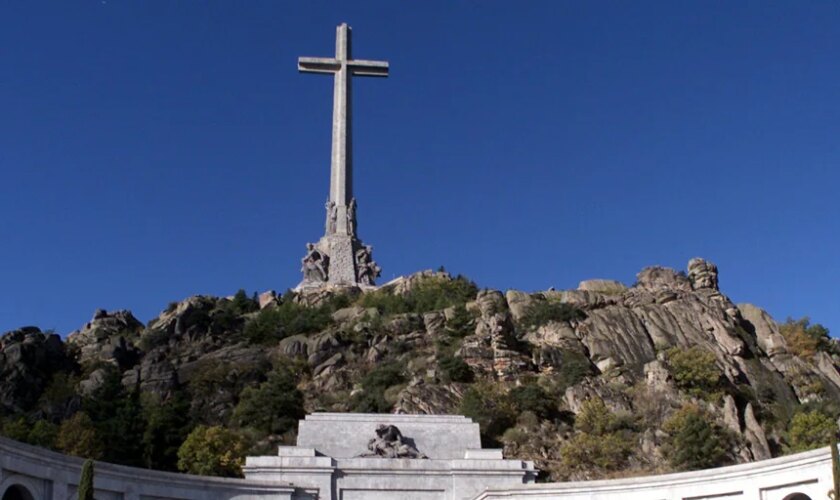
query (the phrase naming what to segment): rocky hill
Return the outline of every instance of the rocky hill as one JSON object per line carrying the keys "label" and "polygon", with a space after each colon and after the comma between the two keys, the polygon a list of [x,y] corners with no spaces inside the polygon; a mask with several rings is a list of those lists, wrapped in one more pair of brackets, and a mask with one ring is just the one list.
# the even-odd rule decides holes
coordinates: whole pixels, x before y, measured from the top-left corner
{"label": "rocky hill", "polygon": [[238,454],[265,452],[278,443],[293,439],[294,423],[305,411],[346,411],[468,414],[480,422],[486,445],[504,446],[508,455],[535,460],[546,476],[556,480],[607,477],[705,467],[765,458],[820,445],[835,431],[840,407],[840,351],[825,329],[802,320],[779,324],[757,306],[733,303],[719,291],[717,267],[701,259],[691,260],[686,273],[656,266],[642,270],[631,287],[609,280],[583,281],[576,290],[538,292],[479,290],[467,279],[442,272],[422,272],[364,293],[357,289],[248,296],[243,292],[228,298],[197,296],[172,304],[145,326],[128,311],[96,311],[91,321],[65,339],[30,326],[0,336],[0,411],[5,435],[69,452],[133,465],[207,473],[234,473],[227,469],[203,469],[192,466],[183,451],[197,429],[222,428],[240,437]]}

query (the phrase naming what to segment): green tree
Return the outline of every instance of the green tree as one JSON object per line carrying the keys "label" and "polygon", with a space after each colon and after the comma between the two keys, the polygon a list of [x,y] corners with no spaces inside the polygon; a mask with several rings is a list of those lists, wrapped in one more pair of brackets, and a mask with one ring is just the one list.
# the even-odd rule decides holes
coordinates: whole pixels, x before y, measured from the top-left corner
{"label": "green tree", "polygon": [[462,306],[476,297],[478,290],[475,284],[466,278],[459,275],[455,279],[441,276],[428,276],[420,279],[406,292],[399,294],[394,294],[392,290],[379,290],[363,294],[357,302],[361,307],[376,307],[382,315],[386,315],[412,312],[421,313],[455,307]]}
{"label": "green tree", "polygon": [[190,431],[189,402],[181,393],[175,393],[172,397],[162,402],[158,396],[152,394],[144,395],[143,402],[143,410],[146,422],[145,428],[142,439],[144,465],[148,468],[160,470],[177,470],[177,451]]}
{"label": "green tree", "polygon": [[829,330],[821,324],[811,324],[809,317],[805,317],[798,320],[788,318],[785,323],[780,325],[780,332],[785,339],[789,350],[796,355],[805,358],[811,358],[819,351],[826,351],[831,352],[833,344],[829,335]]}
{"label": "green tree", "polygon": [[487,384],[477,384],[470,387],[465,393],[460,405],[460,413],[471,418],[479,424],[482,436],[483,445],[494,446],[498,444],[498,439],[505,431],[516,423],[517,413],[516,409],[510,398],[497,387]]}
{"label": "green tree", "polygon": [[248,445],[244,436],[236,431],[217,426],[208,427],[200,425],[191,432],[178,450],[178,468],[182,471],[194,474],[231,477],[241,477],[244,458]]}
{"label": "green tree", "polygon": [[361,380],[362,391],[353,396],[350,403],[351,410],[355,412],[386,413],[390,411],[393,405],[385,399],[385,391],[389,388],[404,383],[406,379],[401,365],[396,363],[387,363],[377,367],[364,376]]}
{"label": "green tree", "polygon": [[556,400],[535,382],[527,382],[511,390],[509,396],[519,413],[531,412],[541,419],[546,419],[556,412]]}
{"label": "green tree", "polygon": [[333,322],[331,315],[340,299],[326,303],[317,307],[311,307],[299,304],[285,297],[279,305],[265,308],[245,324],[244,331],[245,338],[254,343],[270,344],[292,335],[311,333],[321,331]]}
{"label": "green tree", "polygon": [[38,403],[38,408],[51,420],[56,422],[68,417],[72,414],[72,410],[78,400],[76,389],[78,382],[78,377],[64,372],[56,372],[53,376],[50,382],[40,396]]}
{"label": "green tree", "polygon": [[787,436],[789,448],[791,452],[799,452],[822,447],[828,445],[831,440],[832,435],[836,435],[837,431],[837,425],[832,417],[818,410],[796,413],[789,423]]}
{"label": "green tree", "polygon": [[121,375],[115,367],[108,365],[102,383],[89,397],[84,399],[82,408],[96,426],[97,433],[102,441],[108,444],[101,458],[105,461],[134,466],[143,466],[143,437],[145,424],[139,391],[127,391],[121,381]]}
{"label": "green tree", "polygon": [[447,335],[457,338],[462,338],[475,333],[475,316],[467,310],[464,304],[458,304],[454,306],[452,315],[446,321],[445,327]]}
{"label": "green tree", "polygon": [[438,359],[439,365],[443,373],[445,381],[454,382],[470,382],[474,379],[474,374],[471,367],[462,358],[455,356],[446,356]]}
{"label": "green tree", "polygon": [[230,302],[230,310],[236,315],[242,315],[259,310],[259,304],[254,300],[248,296],[244,289],[239,289]]}
{"label": "green tree", "polygon": [[62,422],[59,427],[56,439],[56,448],[64,453],[80,457],[94,459],[100,459],[103,455],[105,447],[90,417],[85,412],[78,412],[69,419]]}
{"label": "green tree", "polygon": [[241,427],[251,427],[267,434],[281,434],[295,427],[298,420],[305,415],[303,394],[297,387],[297,378],[290,368],[280,367],[269,373],[267,380],[258,387],[249,387],[242,391],[239,403],[235,409],[233,415],[234,421]]}
{"label": "green tree", "polygon": [[719,394],[722,373],[716,362],[714,354],[707,350],[696,346],[686,349],[682,349],[675,347],[666,352],[667,364],[677,386],[682,389],[697,397],[714,398],[715,394]]}
{"label": "green tree", "polygon": [[44,419],[38,419],[32,427],[28,434],[27,441],[31,444],[47,448],[54,448],[58,430],[58,426]]}
{"label": "green tree", "polygon": [[713,422],[709,416],[694,404],[687,404],[663,422],[663,430],[668,434],[663,451],[671,466],[678,470],[695,470],[721,466],[731,461],[729,450],[731,446],[733,438],[729,433]]}
{"label": "green tree", "polygon": [[2,427],[2,435],[11,439],[23,442],[28,442],[28,439],[30,427],[25,417],[20,417],[18,418],[4,421]]}
{"label": "green tree", "polygon": [[625,465],[633,449],[632,432],[626,419],[622,419],[606,406],[600,398],[593,398],[584,402],[575,418],[574,428],[577,432],[571,439],[562,445],[560,451],[562,464],[567,470],[576,471],[616,471]]}
{"label": "green tree", "polygon": [[81,474],[77,496],[79,500],[94,500],[94,464],[93,460],[89,459],[84,462]]}
{"label": "green tree", "polygon": [[527,308],[519,321],[520,328],[526,329],[533,329],[551,322],[566,322],[585,319],[586,316],[584,312],[571,304],[550,300],[534,300]]}

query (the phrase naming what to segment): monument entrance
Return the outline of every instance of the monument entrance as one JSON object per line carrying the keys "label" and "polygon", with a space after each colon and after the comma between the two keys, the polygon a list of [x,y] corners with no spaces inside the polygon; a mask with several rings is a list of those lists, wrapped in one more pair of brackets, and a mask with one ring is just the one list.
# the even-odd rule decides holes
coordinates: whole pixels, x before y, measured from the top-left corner
{"label": "monument entrance", "polygon": [[351,53],[351,29],[345,22],[337,27],[335,58],[299,57],[298,68],[302,72],[334,74],[331,168],[329,196],[326,203],[325,235],[315,244],[307,243],[307,253],[302,260],[303,280],[298,288],[317,287],[326,285],[349,286],[373,286],[381,271],[372,258],[372,246],[364,245],[357,235],[356,201],[353,195],[352,128],[351,84],[353,76],[368,76],[387,77],[389,68],[388,62],[353,59]]}

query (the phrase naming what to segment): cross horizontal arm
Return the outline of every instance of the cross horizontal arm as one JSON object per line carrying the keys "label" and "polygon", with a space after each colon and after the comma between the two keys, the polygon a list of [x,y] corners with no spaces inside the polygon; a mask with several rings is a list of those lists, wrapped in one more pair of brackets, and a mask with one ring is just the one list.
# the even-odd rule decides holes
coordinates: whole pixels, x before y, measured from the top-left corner
{"label": "cross horizontal arm", "polygon": [[298,68],[301,72],[324,73],[335,73],[341,69],[341,62],[336,59],[332,58],[300,57],[298,61]]}
{"label": "cross horizontal arm", "polygon": [[386,61],[352,60],[347,62],[348,67],[353,75],[368,76],[387,77],[389,73],[389,63]]}

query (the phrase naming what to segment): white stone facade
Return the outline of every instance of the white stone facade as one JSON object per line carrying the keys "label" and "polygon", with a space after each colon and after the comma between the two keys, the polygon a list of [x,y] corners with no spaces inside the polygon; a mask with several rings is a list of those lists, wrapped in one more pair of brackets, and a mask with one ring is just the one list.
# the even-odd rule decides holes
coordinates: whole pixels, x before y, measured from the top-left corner
{"label": "white stone facade", "polygon": [[[503,459],[501,450],[481,450],[478,424],[463,416],[317,413],[308,416],[299,423],[297,447],[280,447],[277,457],[248,457],[244,471],[247,478],[264,481],[276,481],[318,488],[322,500],[392,499],[397,495],[402,500],[457,500],[473,498],[489,487],[506,488],[533,482],[536,472],[531,462]],[[376,428],[381,425],[395,425],[407,440],[428,458],[392,458],[360,457],[368,451],[368,442],[376,436]]]}

